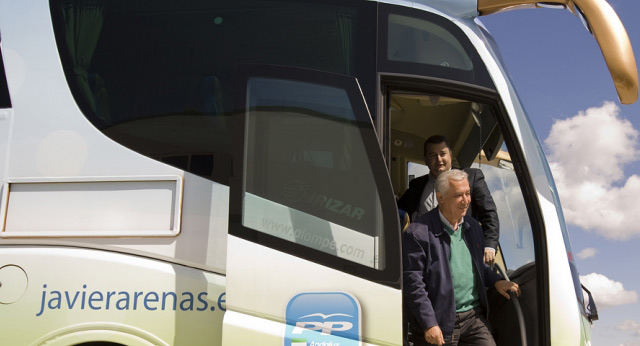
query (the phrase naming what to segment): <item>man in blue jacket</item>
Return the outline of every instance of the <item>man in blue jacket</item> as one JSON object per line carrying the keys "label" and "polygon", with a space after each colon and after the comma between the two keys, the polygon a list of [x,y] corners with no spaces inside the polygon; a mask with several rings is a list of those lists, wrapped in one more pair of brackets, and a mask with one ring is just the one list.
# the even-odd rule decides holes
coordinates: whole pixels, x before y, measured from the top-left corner
{"label": "man in blue jacket", "polygon": [[488,266],[483,261],[484,252],[483,233],[477,221],[466,214],[470,201],[470,189],[466,172],[454,169],[440,174],[436,180],[436,197],[438,201],[438,207],[423,215],[413,222],[402,234],[404,275],[403,290],[404,302],[410,313],[408,317],[412,332],[413,345],[458,345],[458,342],[470,345],[495,345],[486,320],[487,300],[484,288],[494,286],[500,294],[509,299],[508,290],[520,295],[519,287],[516,283],[505,281]]}

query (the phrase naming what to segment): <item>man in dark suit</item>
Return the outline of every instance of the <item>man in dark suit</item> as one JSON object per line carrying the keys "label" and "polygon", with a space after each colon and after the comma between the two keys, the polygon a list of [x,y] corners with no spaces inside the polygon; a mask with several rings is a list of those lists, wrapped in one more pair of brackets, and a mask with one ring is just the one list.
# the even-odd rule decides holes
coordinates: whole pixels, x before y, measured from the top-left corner
{"label": "man in dark suit", "polygon": [[454,169],[439,174],[436,183],[438,206],[412,222],[402,234],[403,262],[403,300],[408,313],[412,341],[414,346],[439,345],[453,346],[468,345],[496,346],[486,319],[487,307],[487,299],[484,287],[495,287],[498,293],[509,299],[509,290],[520,296],[519,286],[515,283],[506,281],[483,262],[483,235],[478,222],[467,214],[471,198],[471,193],[465,172]]}
{"label": "man in dark suit", "polygon": [[[447,137],[440,135],[435,135],[428,138],[424,144],[424,152],[425,162],[431,171],[427,174],[414,179],[410,182],[409,187],[403,194],[398,202],[398,208],[408,213],[413,222],[420,216],[435,208],[438,204],[435,189],[435,181],[438,175],[451,169],[452,160],[451,149]],[[476,219],[481,225],[484,236],[484,262],[492,266],[495,260],[495,255],[499,239],[499,223],[497,209],[486,183],[482,171],[478,169],[468,168],[463,170],[468,174],[468,179],[471,191],[471,203],[466,213]]]}

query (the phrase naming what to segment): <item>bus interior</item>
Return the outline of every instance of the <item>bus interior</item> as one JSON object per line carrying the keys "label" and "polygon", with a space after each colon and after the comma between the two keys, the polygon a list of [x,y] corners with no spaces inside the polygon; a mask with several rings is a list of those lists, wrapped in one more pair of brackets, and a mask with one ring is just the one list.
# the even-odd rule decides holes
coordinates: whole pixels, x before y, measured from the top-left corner
{"label": "bus interior", "polygon": [[[481,169],[498,209],[500,225],[500,245],[495,264],[506,270],[508,277],[519,284],[522,294],[518,300],[520,308],[504,299],[493,289],[489,289],[490,307],[490,321],[498,345],[514,345],[521,337],[521,324],[525,325],[527,345],[538,345],[538,294],[533,237],[533,232],[514,165],[498,123],[498,115],[501,110],[497,102],[475,99],[458,95],[446,95],[414,90],[395,88],[387,94],[387,109],[389,129],[389,168],[395,195],[399,197],[407,189],[410,179],[429,172],[424,163],[423,144],[428,137],[437,134],[447,136],[452,150],[452,167],[457,168],[475,167]],[[521,310],[520,317],[516,309]]]}

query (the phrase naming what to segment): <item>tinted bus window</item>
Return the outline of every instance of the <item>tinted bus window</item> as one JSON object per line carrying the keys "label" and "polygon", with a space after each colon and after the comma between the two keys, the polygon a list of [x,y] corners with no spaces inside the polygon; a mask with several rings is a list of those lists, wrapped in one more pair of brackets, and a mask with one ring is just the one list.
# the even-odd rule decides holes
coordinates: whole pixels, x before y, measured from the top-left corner
{"label": "tinted bus window", "polygon": [[360,19],[358,9],[343,2],[336,4],[284,1],[139,1],[59,0],[50,2],[55,32],[67,79],[77,102],[88,119],[110,138],[140,153],[213,180],[227,182],[230,170],[231,116],[233,112],[233,90],[236,64],[256,63],[300,67],[353,76],[360,67],[355,61],[359,42],[357,32]]}

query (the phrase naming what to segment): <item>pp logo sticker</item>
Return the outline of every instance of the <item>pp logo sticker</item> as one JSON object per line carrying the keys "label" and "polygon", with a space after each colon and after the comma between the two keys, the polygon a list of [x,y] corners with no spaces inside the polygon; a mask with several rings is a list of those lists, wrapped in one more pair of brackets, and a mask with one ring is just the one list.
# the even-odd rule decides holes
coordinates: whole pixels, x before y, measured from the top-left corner
{"label": "pp logo sticker", "polygon": [[325,293],[302,293],[295,296],[289,301],[286,311],[287,325],[284,346],[343,346],[360,345],[360,307],[358,301],[349,294],[340,292],[329,292]]}

